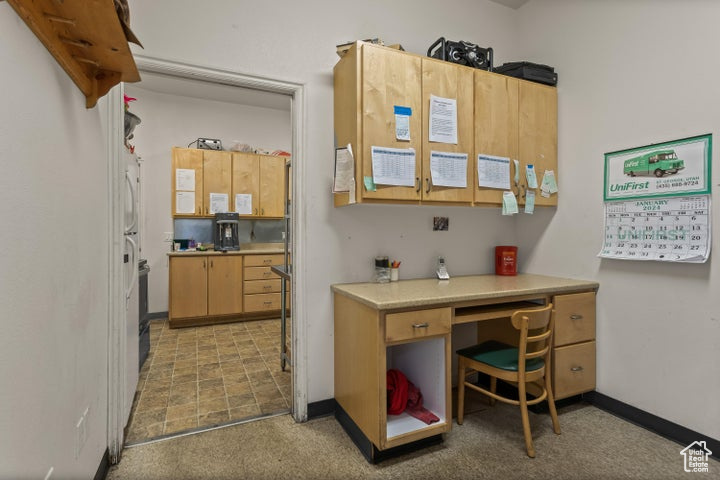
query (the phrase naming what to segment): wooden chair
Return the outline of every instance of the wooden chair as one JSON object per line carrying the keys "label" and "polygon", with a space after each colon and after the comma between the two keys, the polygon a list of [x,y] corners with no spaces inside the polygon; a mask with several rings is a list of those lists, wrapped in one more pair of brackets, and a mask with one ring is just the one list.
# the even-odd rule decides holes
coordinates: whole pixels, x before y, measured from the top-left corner
{"label": "wooden chair", "polygon": [[[560,429],[551,386],[551,351],[554,322],[554,311],[551,303],[545,307],[531,310],[520,310],[513,313],[511,320],[513,327],[519,331],[518,348],[503,343],[492,341],[458,350],[458,400],[457,423],[463,424],[463,415],[465,386],[489,396],[491,406],[498,400],[507,403],[520,406],[526,447],[528,456],[534,458],[535,452],[532,441],[527,406],[536,404],[547,399],[554,432],[560,435]],[[519,401],[496,394],[497,379],[513,384],[518,384]],[[475,372],[481,372],[490,376],[490,391],[467,381],[466,377]],[[540,394],[535,398],[528,401],[526,396],[528,383],[536,384],[540,389]]]}

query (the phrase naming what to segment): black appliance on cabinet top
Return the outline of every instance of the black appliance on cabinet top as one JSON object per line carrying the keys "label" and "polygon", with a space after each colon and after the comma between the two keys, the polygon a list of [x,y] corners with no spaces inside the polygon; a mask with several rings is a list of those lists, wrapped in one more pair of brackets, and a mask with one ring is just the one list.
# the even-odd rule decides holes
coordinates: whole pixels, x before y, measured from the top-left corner
{"label": "black appliance on cabinet top", "polygon": [[494,69],[494,72],[505,75],[527,80],[552,86],[556,86],[558,79],[558,75],[551,66],[522,61],[524,62],[514,62],[506,63]]}
{"label": "black appliance on cabinet top", "polygon": [[493,49],[490,47],[486,48],[482,48],[475,44],[463,41],[448,41],[443,37],[441,37],[428,48],[427,56],[438,59],[483,70],[492,71],[493,65]]}
{"label": "black appliance on cabinet top", "polygon": [[213,228],[214,250],[219,251],[239,250],[239,213],[216,213],[213,222]]}

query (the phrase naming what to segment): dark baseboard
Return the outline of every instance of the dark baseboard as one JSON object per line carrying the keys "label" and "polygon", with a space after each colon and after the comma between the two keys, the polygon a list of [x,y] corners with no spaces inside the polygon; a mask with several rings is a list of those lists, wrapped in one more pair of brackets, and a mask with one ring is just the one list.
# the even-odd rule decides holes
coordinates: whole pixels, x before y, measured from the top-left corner
{"label": "dark baseboard", "polygon": [[166,311],[164,312],[152,312],[145,315],[145,319],[151,320],[156,319],[167,318],[168,316],[168,312]]}
{"label": "dark baseboard", "polygon": [[355,444],[369,463],[376,464],[385,460],[392,458],[443,442],[442,433],[403,445],[384,450],[380,450],[365,436],[361,430],[339,404],[333,398],[335,418]]}
{"label": "dark baseboard", "polygon": [[307,408],[307,412],[308,420],[312,419],[326,416],[333,415],[335,411],[335,402],[334,398],[324,400],[310,403],[308,403]]}
{"label": "dark baseboard", "polygon": [[711,457],[720,460],[720,441],[684,427],[600,393],[594,391],[582,395],[583,399],[599,408],[615,415],[629,422],[642,427],[668,439],[676,442],[684,447],[696,441],[705,441],[708,449],[712,451]]}
{"label": "dark baseboard", "polygon": [[110,465],[109,460],[109,449],[106,449],[102,458],[99,466],[94,477],[94,480],[104,480],[108,473]]}

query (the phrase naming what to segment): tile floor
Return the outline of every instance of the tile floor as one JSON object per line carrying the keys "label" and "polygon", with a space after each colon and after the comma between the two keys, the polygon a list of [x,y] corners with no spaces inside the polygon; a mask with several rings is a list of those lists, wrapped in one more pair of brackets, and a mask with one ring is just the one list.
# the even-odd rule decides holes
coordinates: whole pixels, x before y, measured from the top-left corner
{"label": "tile floor", "polygon": [[156,437],[289,410],[292,401],[290,368],[281,371],[279,356],[280,319],[273,319],[201,327],[170,329],[167,320],[155,320],[151,322],[151,349],[147,360],[142,368],[127,433],[127,444],[139,443]]}

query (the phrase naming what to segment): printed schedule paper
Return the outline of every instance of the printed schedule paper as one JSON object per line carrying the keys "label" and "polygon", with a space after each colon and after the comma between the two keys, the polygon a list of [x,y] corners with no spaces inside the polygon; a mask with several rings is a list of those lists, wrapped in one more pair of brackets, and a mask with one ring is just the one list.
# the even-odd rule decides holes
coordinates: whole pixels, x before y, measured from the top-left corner
{"label": "printed schedule paper", "polygon": [[643,199],[609,202],[605,202],[605,238],[599,257],[628,260],[649,260],[673,262],[704,263],[709,257],[711,246],[710,195],[683,197],[670,197],[658,199]]}
{"label": "printed schedule paper", "polygon": [[416,163],[416,155],[414,149],[400,149],[385,147],[380,147],[372,146],[371,148],[373,179],[374,184],[379,185],[389,185],[414,187],[416,179],[415,171]]}
{"label": "printed schedule paper", "polygon": [[457,103],[456,99],[443,98],[430,95],[429,125],[429,142],[435,142],[457,144]]}
{"label": "printed schedule paper", "polygon": [[463,188],[467,187],[467,170],[468,154],[461,153],[441,152],[431,151],[430,158],[431,176],[433,185],[439,186]]}
{"label": "printed schedule paper", "polygon": [[510,159],[508,158],[479,154],[477,158],[478,186],[485,187],[503,189],[507,190],[510,189]]}

